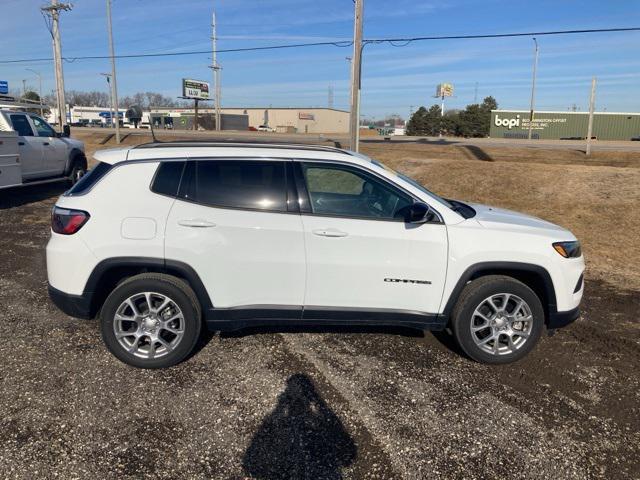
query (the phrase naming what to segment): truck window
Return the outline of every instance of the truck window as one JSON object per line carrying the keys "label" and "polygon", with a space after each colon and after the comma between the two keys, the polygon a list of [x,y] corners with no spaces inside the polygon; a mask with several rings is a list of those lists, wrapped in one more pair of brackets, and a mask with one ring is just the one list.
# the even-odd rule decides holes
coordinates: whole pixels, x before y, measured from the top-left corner
{"label": "truck window", "polygon": [[38,136],[45,137],[56,137],[56,132],[43,120],[39,117],[35,116],[31,116],[33,122],[36,128]]}
{"label": "truck window", "polygon": [[11,114],[10,116],[12,124],[14,129],[18,134],[20,136],[34,136],[33,131],[29,123],[26,115],[22,114]]}

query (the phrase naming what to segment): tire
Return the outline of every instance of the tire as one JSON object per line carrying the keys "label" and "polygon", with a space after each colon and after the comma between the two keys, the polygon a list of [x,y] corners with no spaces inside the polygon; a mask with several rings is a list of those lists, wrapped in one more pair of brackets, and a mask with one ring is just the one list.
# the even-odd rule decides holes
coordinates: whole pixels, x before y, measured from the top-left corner
{"label": "tire", "polygon": [[72,186],[76,184],[87,172],[86,164],[86,158],[82,155],[76,155],[71,162],[71,167],[68,174],[68,180]]}
{"label": "tire", "polygon": [[[100,313],[101,330],[103,339],[110,352],[121,361],[134,367],[151,369],[166,368],[179,363],[193,351],[199,338],[202,324],[200,305],[195,294],[186,282],[168,275],[153,273],[145,273],[129,278],[116,287],[107,298]],[[149,302],[153,308],[148,308]]]}
{"label": "tire", "polygon": [[523,283],[511,277],[491,274],[473,281],[465,286],[452,312],[451,323],[454,336],[460,347],[470,358],[478,362],[490,364],[504,364],[516,361],[524,357],[534,348],[540,337],[544,327],[544,311],[540,300],[533,290]]}

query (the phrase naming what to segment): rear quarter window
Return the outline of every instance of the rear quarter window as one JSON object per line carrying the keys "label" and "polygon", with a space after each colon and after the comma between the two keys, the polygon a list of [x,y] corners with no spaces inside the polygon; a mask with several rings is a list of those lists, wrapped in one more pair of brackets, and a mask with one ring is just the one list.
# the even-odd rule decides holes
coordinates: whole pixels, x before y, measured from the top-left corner
{"label": "rear quarter window", "polygon": [[69,190],[64,194],[67,196],[78,196],[86,193],[102,178],[110,171],[113,165],[103,162],[99,162],[86,174]]}
{"label": "rear quarter window", "polygon": [[161,162],[157,170],[151,185],[151,190],[155,193],[176,197],[177,195],[184,167],[187,162],[181,161],[172,161],[170,162]]}

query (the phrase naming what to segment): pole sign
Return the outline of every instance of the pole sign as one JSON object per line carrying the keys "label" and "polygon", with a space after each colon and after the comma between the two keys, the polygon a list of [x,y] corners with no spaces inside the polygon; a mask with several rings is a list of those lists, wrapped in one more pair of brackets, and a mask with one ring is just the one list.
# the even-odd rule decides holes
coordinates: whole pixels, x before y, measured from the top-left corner
{"label": "pole sign", "polygon": [[437,85],[436,93],[435,97],[449,97],[453,96],[454,89],[453,84],[449,83],[442,83]]}
{"label": "pole sign", "polygon": [[1,81],[0,79],[0,94],[8,94],[9,90],[8,85],[8,81]]}
{"label": "pole sign", "polygon": [[210,90],[208,82],[190,79],[182,79],[182,96],[186,98],[201,100],[206,100],[210,99]]}

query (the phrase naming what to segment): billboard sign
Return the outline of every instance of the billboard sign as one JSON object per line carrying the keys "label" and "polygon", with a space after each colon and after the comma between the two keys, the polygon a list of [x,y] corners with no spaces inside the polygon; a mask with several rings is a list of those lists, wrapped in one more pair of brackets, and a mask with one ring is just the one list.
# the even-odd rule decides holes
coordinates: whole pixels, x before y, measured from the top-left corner
{"label": "billboard sign", "polygon": [[442,83],[437,85],[436,93],[436,97],[449,97],[453,96],[454,89],[453,84],[449,83]]}
{"label": "billboard sign", "polygon": [[186,98],[202,100],[207,100],[211,98],[209,94],[210,90],[208,82],[190,79],[182,79],[182,96]]}
{"label": "billboard sign", "polygon": [[8,81],[0,81],[0,94],[8,94],[9,90],[8,85]]}
{"label": "billboard sign", "polygon": [[311,121],[315,120],[314,114],[312,113],[303,112],[299,112],[298,117],[299,115],[299,120],[311,120]]}

